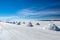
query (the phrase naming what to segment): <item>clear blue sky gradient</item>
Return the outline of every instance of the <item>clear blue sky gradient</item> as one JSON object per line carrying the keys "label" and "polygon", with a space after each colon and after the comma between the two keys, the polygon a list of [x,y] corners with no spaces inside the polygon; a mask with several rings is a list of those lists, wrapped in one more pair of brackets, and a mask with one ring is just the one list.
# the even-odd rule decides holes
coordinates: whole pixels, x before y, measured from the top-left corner
{"label": "clear blue sky gradient", "polygon": [[[23,16],[25,15],[21,15],[20,13],[20,15],[15,12],[20,11],[24,9],[31,8],[30,10],[37,11],[44,11],[48,10],[53,11],[60,11],[60,0],[0,0],[0,16],[12,16],[10,15],[20,16],[23,18],[25,17],[22,17]],[[51,15],[40,16],[39,14],[38,17],[34,17],[37,16],[37,15],[36,15],[32,17],[32,15],[30,15],[27,17],[25,18],[30,18],[29,17],[34,19],[35,18],[39,19],[37,18],[51,17],[49,16],[53,17],[54,16],[56,18],[60,18],[60,12],[56,15],[52,14],[54,15],[51,14]],[[42,6],[42,10],[41,8]],[[47,6],[47,7],[46,8],[46,6]],[[41,13],[40,12],[40,14],[41,14]],[[43,13],[43,15],[44,15],[44,14]]]}

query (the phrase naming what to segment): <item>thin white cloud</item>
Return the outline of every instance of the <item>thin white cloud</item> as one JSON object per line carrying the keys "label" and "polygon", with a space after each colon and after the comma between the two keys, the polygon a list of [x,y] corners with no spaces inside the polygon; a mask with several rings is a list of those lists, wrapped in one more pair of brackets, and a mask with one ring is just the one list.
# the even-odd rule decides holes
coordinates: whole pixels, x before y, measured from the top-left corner
{"label": "thin white cloud", "polygon": [[19,14],[23,15],[24,16],[35,15],[41,15],[41,16],[53,14],[55,15],[56,14],[60,14],[60,11],[35,11],[27,9],[23,9],[23,10],[16,12]]}
{"label": "thin white cloud", "polygon": [[34,15],[34,12],[30,10],[24,9],[20,11],[18,11],[18,14],[27,15]]}

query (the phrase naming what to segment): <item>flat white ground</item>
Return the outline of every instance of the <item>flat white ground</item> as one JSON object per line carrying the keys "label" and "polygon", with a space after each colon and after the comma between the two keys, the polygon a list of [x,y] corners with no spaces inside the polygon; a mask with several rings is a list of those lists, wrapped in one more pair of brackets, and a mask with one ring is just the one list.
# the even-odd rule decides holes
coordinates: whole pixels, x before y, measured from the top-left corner
{"label": "flat white ground", "polygon": [[[45,23],[45,22],[40,22],[41,25],[40,26],[36,26],[36,25],[34,27],[24,27],[24,25],[23,26],[21,25],[19,27],[18,25],[14,25],[14,24],[3,23],[3,22],[0,22],[0,40],[60,40],[60,32],[57,32],[57,31],[52,31],[52,30],[43,30],[43,28],[42,29],[40,27],[47,26],[48,27],[49,26],[49,22],[47,22]],[[57,26],[60,26],[60,24],[59,24],[60,22],[53,22],[58,25]],[[34,21],[33,21],[33,24],[34,24]],[[36,26],[36,27],[35,27]]]}

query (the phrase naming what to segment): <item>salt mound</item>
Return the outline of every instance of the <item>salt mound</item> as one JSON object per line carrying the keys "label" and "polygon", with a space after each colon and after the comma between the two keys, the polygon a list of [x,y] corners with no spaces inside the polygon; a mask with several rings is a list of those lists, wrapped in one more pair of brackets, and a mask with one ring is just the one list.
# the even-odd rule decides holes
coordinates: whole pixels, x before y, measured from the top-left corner
{"label": "salt mound", "polygon": [[41,29],[46,30],[51,30],[56,31],[60,31],[60,28],[54,24],[50,24],[48,25],[49,24],[46,25]]}
{"label": "salt mound", "polygon": [[59,31],[60,31],[60,28],[54,24],[50,26],[50,30]]}

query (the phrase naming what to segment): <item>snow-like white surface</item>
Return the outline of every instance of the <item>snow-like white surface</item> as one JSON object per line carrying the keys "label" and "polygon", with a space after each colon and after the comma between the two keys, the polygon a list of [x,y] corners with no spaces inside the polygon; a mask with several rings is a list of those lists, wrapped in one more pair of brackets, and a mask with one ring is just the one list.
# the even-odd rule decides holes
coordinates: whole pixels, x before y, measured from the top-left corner
{"label": "snow-like white surface", "polygon": [[[29,21],[26,22],[27,24],[25,24],[25,26],[22,24],[22,25],[15,25],[15,24],[3,23],[3,22],[0,22],[0,40],[60,40],[60,32],[57,32],[57,31],[52,31],[52,30],[45,30],[48,29],[50,25],[50,22],[46,21],[45,22],[39,22],[39,21],[32,21],[32,23],[34,25],[34,27],[27,27],[27,25]],[[58,22],[52,22],[58,25],[58,26],[60,26],[59,24],[60,22],[58,23]],[[35,25],[36,24],[36,22],[39,22],[40,24],[39,26]],[[43,30],[43,29],[45,29]],[[30,21],[31,22],[31,21]]]}

